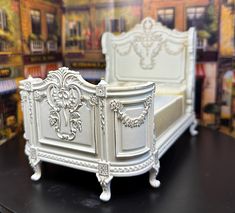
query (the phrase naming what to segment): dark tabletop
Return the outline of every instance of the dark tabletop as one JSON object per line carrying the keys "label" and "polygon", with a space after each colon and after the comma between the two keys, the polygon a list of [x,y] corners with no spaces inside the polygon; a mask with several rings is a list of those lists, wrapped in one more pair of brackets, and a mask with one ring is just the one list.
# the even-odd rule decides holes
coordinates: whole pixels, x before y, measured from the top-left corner
{"label": "dark tabletop", "polygon": [[47,163],[42,163],[42,178],[37,182],[32,182],[30,179],[32,172],[27,159],[24,153],[24,140],[21,135],[0,146],[0,212],[38,213],[83,212],[126,213],[133,212],[150,213],[205,213],[235,213],[235,139],[217,132],[203,127],[199,127],[200,132],[198,136],[193,137],[187,132],[179,138],[175,144],[160,160],[161,166],[158,178],[161,182],[160,188],[156,189],[152,188],[148,181],[148,174],[133,177],[123,178],[114,178],[111,185],[112,197],[108,204],[99,200],[101,189],[97,180],[95,174],[55,165]]}

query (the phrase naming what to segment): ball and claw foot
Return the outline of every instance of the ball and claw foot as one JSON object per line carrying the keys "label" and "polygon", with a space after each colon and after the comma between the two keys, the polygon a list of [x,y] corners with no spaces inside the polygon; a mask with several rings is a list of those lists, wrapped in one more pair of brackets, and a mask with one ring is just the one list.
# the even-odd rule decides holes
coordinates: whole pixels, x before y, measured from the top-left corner
{"label": "ball and claw foot", "polygon": [[158,188],[160,185],[160,181],[156,179],[157,173],[158,175],[159,168],[154,167],[150,170],[149,175],[149,181],[151,186],[155,188]]}
{"label": "ball and claw foot", "polygon": [[100,196],[100,200],[104,201],[105,202],[109,201],[111,197],[111,191],[110,189],[111,181],[113,177],[111,176],[107,177],[105,176],[101,176],[97,174],[98,181],[99,181],[103,191]]}
{"label": "ball and claw foot", "polygon": [[39,163],[33,167],[34,173],[31,177],[31,180],[36,181],[38,181],[41,177],[41,164]]}
{"label": "ball and claw foot", "polygon": [[198,134],[198,130],[197,132],[196,128],[198,124],[198,121],[195,119],[191,125],[189,129],[191,136],[194,136]]}

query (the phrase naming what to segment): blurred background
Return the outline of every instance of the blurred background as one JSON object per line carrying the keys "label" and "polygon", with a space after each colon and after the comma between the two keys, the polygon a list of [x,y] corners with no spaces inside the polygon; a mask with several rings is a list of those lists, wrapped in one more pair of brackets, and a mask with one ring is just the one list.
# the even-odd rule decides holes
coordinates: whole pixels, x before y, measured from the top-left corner
{"label": "blurred background", "polygon": [[184,31],[193,26],[197,28],[197,54],[196,77],[196,103],[195,107],[197,116],[201,124],[235,137],[235,0],[0,0],[0,145],[20,133],[23,127],[22,120],[21,103],[18,88],[19,81],[29,76],[45,78],[49,70],[55,70],[62,66],[66,66],[73,70],[79,71],[86,80],[96,84],[105,74],[105,59],[101,52],[101,36],[104,31],[109,31],[118,34],[129,30],[146,16],[150,16],[169,28]]}

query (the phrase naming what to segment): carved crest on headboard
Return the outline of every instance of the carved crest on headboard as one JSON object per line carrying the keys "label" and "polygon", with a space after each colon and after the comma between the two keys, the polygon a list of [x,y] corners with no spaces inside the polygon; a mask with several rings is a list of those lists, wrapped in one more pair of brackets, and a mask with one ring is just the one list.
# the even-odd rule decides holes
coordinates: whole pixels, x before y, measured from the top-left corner
{"label": "carved crest on headboard", "polygon": [[[131,41],[127,41],[119,44],[114,44],[114,48],[120,56],[128,55],[133,47],[134,52],[138,55],[140,59],[139,64],[144,69],[152,69],[155,64],[155,57],[159,54],[160,50],[164,47],[166,52],[171,55],[176,55],[183,51],[185,47],[185,42],[176,42],[169,38],[168,38],[167,34],[158,29],[160,28],[165,30],[169,30],[161,25],[161,23],[155,22],[152,18],[148,17],[142,21],[140,25],[138,25],[132,30],[124,35],[128,35],[128,33],[132,34],[132,38]],[[169,45],[170,43],[174,45],[173,50]]]}

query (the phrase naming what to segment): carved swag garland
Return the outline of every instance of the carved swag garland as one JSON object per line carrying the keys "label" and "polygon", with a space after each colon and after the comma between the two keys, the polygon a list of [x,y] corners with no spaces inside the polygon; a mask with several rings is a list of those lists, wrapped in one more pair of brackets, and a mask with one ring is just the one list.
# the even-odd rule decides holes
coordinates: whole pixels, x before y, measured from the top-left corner
{"label": "carved swag garland", "polygon": [[122,112],[123,106],[124,105],[120,102],[116,100],[112,100],[110,103],[110,107],[112,111],[114,111],[117,115],[118,119],[123,123],[125,127],[129,127],[132,128],[141,126],[144,122],[144,120],[145,120],[152,103],[152,97],[150,96],[148,96],[144,102],[144,109],[143,111],[138,117],[132,118],[126,114],[127,113]]}

